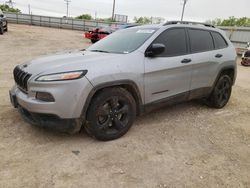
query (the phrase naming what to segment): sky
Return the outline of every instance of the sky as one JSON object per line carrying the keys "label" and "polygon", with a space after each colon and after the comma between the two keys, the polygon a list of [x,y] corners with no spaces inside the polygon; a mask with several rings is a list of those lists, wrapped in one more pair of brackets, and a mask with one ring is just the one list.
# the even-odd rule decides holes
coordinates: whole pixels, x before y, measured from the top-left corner
{"label": "sky", "polygon": [[[229,16],[242,17],[250,17],[250,0],[188,0],[186,7],[185,12],[184,20],[193,21],[205,21],[217,18],[228,18]],[[118,14],[128,15],[131,22],[135,16],[162,17],[168,20],[179,20],[181,16],[182,6],[183,5],[182,0],[116,0],[116,8],[115,13]],[[15,2],[14,7],[18,8],[24,13],[28,13],[28,5],[29,3],[33,14],[52,16],[62,16],[66,15],[66,5],[64,1],[65,0],[12,0]],[[81,14],[91,14],[94,18],[96,13],[98,17],[111,17],[112,13],[112,8],[113,0],[71,0],[69,7],[70,16],[74,17]],[[8,0],[0,0],[0,4],[6,1]]]}

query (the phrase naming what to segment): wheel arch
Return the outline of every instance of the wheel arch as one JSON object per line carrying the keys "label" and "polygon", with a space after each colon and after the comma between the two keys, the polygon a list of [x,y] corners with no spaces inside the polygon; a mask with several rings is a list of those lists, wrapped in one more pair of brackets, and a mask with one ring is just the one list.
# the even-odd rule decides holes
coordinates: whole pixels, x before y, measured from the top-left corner
{"label": "wheel arch", "polygon": [[226,66],[224,67],[219,71],[215,80],[213,84],[213,87],[211,88],[214,88],[217,82],[222,75],[228,75],[232,80],[233,84],[235,83],[236,77],[236,73],[237,75],[236,71],[236,67],[234,66]]}
{"label": "wheel arch", "polygon": [[86,116],[90,105],[93,98],[104,89],[116,87],[120,87],[125,89],[129,92],[130,92],[133,97],[134,97],[136,104],[136,109],[137,115],[140,115],[143,111],[142,104],[142,99],[139,88],[138,87],[133,81],[129,80],[118,80],[120,81],[109,82],[103,83],[96,86],[92,89],[87,98],[82,111],[82,115],[83,119],[86,119]]}

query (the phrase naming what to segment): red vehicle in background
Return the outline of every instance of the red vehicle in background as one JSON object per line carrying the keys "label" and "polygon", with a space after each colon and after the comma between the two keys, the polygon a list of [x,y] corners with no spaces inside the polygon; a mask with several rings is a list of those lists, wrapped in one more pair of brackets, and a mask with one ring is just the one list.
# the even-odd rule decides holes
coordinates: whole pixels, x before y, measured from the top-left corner
{"label": "red vehicle in background", "polygon": [[111,28],[113,27],[104,27],[102,28],[94,28],[91,30],[85,33],[85,38],[90,39],[92,43],[94,43],[100,40],[110,34],[114,32],[116,30]]}
{"label": "red vehicle in background", "polygon": [[137,26],[138,25],[132,24],[128,25],[124,25],[113,27],[109,27],[95,28],[87,32],[85,32],[85,38],[90,39],[92,43],[94,43],[104,38],[110,34],[120,29],[124,29]]}

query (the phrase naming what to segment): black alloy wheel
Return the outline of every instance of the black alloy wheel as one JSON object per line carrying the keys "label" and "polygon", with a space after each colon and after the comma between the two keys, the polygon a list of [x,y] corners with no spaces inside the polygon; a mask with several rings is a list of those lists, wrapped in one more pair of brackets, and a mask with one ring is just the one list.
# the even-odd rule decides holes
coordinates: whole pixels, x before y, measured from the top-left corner
{"label": "black alloy wheel", "polygon": [[89,123],[85,127],[88,133],[93,136],[99,140],[107,141],[115,139],[120,137],[124,135],[129,129],[133,123],[136,115],[136,110],[135,103],[134,99],[128,91],[122,88],[112,88],[110,89],[105,89],[98,95],[94,98],[90,105],[90,108],[88,114],[88,119]]}
{"label": "black alloy wheel", "polygon": [[232,82],[231,78],[227,75],[222,75],[217,82],[211,95],[207,100],[208,105],[212,107],[219,108],[223,108],[228,102],[230,98],[232,89]]}

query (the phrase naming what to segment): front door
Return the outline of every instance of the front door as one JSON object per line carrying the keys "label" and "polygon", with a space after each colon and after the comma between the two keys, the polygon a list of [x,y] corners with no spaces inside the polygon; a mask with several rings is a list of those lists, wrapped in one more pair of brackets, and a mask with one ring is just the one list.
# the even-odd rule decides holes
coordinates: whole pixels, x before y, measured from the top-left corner
{"label": "front door", "polygon": [[188,54],[187,35],[185,28],[173,28],[165,31],[159,35],[153,43],[160,43],[165,45],[166,47],[165,51],[161,54],[154,57],[145,57],[145,73],[144,77],[145,91],[145,103],[147,104],[155,102],[172,97],[180,95],[187,96],[190,89],[190,85],[192,72],[192,62],[191,55]]}

